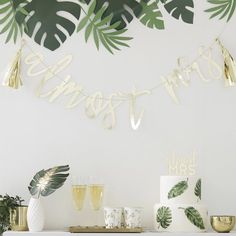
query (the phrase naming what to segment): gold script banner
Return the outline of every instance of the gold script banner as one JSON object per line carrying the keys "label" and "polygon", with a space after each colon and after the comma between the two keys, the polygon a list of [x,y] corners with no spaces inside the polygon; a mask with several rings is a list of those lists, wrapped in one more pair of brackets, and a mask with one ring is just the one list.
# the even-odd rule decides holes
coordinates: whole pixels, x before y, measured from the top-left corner
{"label": "gold script banner", "polygon": [[[114,92],[105,97],[101,91],[97,91],[91,94],[87,94],[83,85],[72,79],[71,74],[61,78],[60,74],[72,63],[72,55],[67,55],[65,56],[53,65],[49,66],[44,61],[44,57],[42,54],[31,51],[26,57],[24,61],[28,67],[27,72],[28,76],[41,78],[36,90],[36,93],[38,97],[46,99],[51,103],[55,102],[58,98],[65,97],[67,102],[64,106],[68,109],[73,109],[83,105],[86,116],[93,119],[100,117],[104,128],[109,129],[113,129],[117,123],[117,109],[124,104],[128,102],[129,106],[128,114],[130,125],[133,130],[137,130],[140,126],[145,112],[144,108],[138,109],[141,111],[137,111],[137,102],[138,98],[152,94],[157,88],[164,88],[173,101],[178,104],[179,103],[179,99],[177,95],[177,89],[182,85],[188,87],[190,84],[193,74],[196,74],[201,81],[206,82],[222,79],[223,71],[222,67],[213,59],[211,46],[206,49],[201,47],[198,53],[198,57],[193,62],[186,64],[184,58],[179,58],[177,61],[177,65],[167,76],[161,76],[161,82],[149,89],[139,90],[135,87],[129,92]],[[207,67],[207,74],[204,74],[200,65],[200,62]],[[50,84],[54,81],[53,85]]]}

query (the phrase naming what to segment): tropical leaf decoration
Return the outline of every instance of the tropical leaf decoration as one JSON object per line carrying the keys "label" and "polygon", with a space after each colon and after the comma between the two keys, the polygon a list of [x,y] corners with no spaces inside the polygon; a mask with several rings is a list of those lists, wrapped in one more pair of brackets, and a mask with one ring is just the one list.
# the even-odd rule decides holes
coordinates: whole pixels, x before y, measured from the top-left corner
{"label": "tropical leaf decoration", "polygon": [[62,187],[64,183],[69,175],[69,173],[67,173],[70,169],[68,165],[64,165],[66,166],[59,166],[55,167],[45,170],[44,169],[38,172],[33,178],[28,188],[32,196],[37,196],[39,199],[40,195],[45,197],[55,192],[58,188]]}
{"label": "tropical leaf decoration", "polygon": [[168,13],[172,15],[175,18],[179,20],[180,18],[185,22],[191,24],[193,24],[194,14],[193,10],[194,8],[194,4],[193,0],[161,0],[161,1],[164,5],[164,6]]}
{"label": "tropical leaf decoration", "polygon": [[130,47],[129,46],[129,45],[125,42],[132,39],[131,37],[127,37],[122,35],[127,31],[127,29],[123,29],[119,30],[117,28],[121,22],[117,22],[112,24],[111,25],[112,15],[106,16],[106,17],[102,19],[102,17],[108,7],[104,6],[95,14],[93,14],[94,10],[96,6],[96,0],[94,0],[91,4],[85,16],[80,22],[78,26],[77,31],[78,32],[85,28],[85,41],[87,42],[90,36],[93,35],[93,38],[96,46],[99,51],[100,45],[101,44],[111,53],[113,54],[113,50],[120,50],[120,46]]}
{"label": "tropical leaf decoration", "polygon": [[213,6],[208,9],[204,11],[207,12],[211,14],[210,17],[210,18],[219,17],[219,19],[227,18],[225,19],[228,21],[229,21],[233,15],[235,11],[236,5],[236,0],[208,0],[208,2]]}
{"label": "tropical leaf decoration", "polygon": [[[120,24],[116,27],[118,30],[123,29],[127,26],[126,22],[130,23],[133,20],[134,16],[139,17],[142,11],[142,7],[139,1],[135,0],[97,0],[96,5],[94,11],[95,15],[102,7],[103,9],[104,4],[108,6],[102,15],[102,19],[112,15],[112,18],[110,24],[112,25],[115,23],[120,22]],[[91,2],[91,0],[84,0],[87,4]]]}
{"label": "tropical leaf decoration", "polygon": [[74,22],[66,16],[62,16],[61,13],[63,12],[71,15],[78,20],[80,19],[81,8],[79,4],[70,1],[44,0],[33,0],[23,7],[24,11],[28,12],[27,16],[20,14],[17,15],[18,23],[25,19],[27,28],[27,32],[25,29],[25,33],[30,37],[33,38],[35,42],[53,51],[60,47],[60,45],[66,41],[67,37],[72,35],[75,30],[76,26]]}
{"label": "tropical leaf decoration", "polygon": [[24,29],[25,26],[23,20],[21,23],[17,22],[16,18],[16,14],[19,12],[24,15],[26,16],[28,14],[21,5],[27,3],[27,1],[25,0],[14,0],[16,1],[8,0],[0,0],[0,23],[1,29],[0,34],[6,33],[7,35],[5,42],[7,43],[11,40],[13,40],[15,44],[19,35],[22,36]]}
{"label": "tropical leaf decoration", "polygon": [[[111,53],[115,50],[120,50],[122,46],[128,47],[127,41],[132,38],[123,36],[127,29],[127,25],[136,18],[144,25],[152,29],[163,30],[165,26],[160,4],[162,4],[166,11],[174,18],[190,24],[192,24],[194,19],[194,0],[95,0],[35,0],[0,0],[0,34],[6,34],[6,43],[12,41],[16,42],[24,32],[38,44],[53,51],[59,48],[76,30],[76,25],[78,25],[78,32],[85,28],[85,38],[87,42],[91,34],[98,50],[101,44]],[[228,22],[235,12],[236,4],[236,0],[206,0],[211,6],[205,11],[210,13],[210,18],[219,17],[219,19],[227,19]],[[86,14],[84,18],[80,20],[81,10]]]}
{"label": "tropical leaf decoration", "polygon": [[161,207],[157,210],[156,219],[157,223],[159,223],[159,227],[161,227],[165,229],[166,229],[171,225],[172,221],[172,215],[171,211],[169,207],[168,207],[163,206]]}
{"label": "tropical leaf decoration", "polygon": [[165,28],[164,25],[164,21],[162,17],[163,17],[158,5],[159,1],[160,0],[157,0],[153,2],[152,1],[150,2],[142,1],[141,4],[143,9],[140,16],[140,22],[144,25],[148,27],[154,29],[152,28],[160,29],[160,30]]}
{"label": "tropical leaf decoration", "polygon": [[198,211],[193,207],[189,207],[185,209],[184,208],[180,208],[178,209],[183,209],[185,214],[190,222],[197,227],[202,230],[206,229],[205,228],[204,224],[203,219]]}
{"label": "tropical leaf decoration", "polygon": [[174,198],[181,195],[187,190],[188,186],[188,180],[186,181],[182,181],[178,183],[169,191],[168,195],[168,199]]}
{"label": "tropical leaf decoration", "polygon": [[198,180],[195,187],[194,192],[197,197],[201,200],[201,179],[198,179]]}

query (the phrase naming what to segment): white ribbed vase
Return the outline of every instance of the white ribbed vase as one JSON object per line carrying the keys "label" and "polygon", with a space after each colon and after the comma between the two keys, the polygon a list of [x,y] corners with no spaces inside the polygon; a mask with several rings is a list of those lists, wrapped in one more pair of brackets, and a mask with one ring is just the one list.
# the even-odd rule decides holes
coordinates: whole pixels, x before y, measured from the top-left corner
{"label": "white ribbed vase", "polygon": [[45,219],[43,206],[41,200],[42,199],[37,199],[32,197],[29,202],[29,204],[27,214],[27,220],[29,231],[33,232],[37,232],[42,231],[44,227],[44,223]]}

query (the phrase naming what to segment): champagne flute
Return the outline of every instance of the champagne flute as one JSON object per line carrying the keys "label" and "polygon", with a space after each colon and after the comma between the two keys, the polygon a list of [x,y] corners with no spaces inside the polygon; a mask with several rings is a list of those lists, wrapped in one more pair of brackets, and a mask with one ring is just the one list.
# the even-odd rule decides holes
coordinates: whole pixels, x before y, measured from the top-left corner
{"label": "champagne flute", "polygon": [[86,194],[87,189],[87,185],[85,179],[81,177],[77,178],[75,178],[72,185],[72,194],[75,207],[78,212],[81,212],[83,208]]}
{"label": "champagne flute", "polygon": [[100,224],[98,222],[99,211],[101,208],[103,202],[104,192],[104,185],[102,179],[98,177],[91,176],[89,181],[90,183],[88,187],[89,188],[90,200],[90,204],[92,209],[96,215],[96,225]]}

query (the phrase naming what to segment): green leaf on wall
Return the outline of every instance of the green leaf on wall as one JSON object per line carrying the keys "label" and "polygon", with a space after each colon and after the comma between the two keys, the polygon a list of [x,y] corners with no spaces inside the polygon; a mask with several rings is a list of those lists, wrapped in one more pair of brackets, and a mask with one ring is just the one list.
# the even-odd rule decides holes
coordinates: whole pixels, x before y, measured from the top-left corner
{"label": "green leaf on wall", "polygon": [[141,4],[143,9],[141,14],[140,17],[140,22],[144,25],[150,28],[162,29],[166,28],[164,26],[164,21],[162,17],[163,17],[158,5],[159,1],[151,2],[150,3],[142,1]]}
{"label": "green leaf on wall", "polygon": [[188,186],[188,181],[182,181],[173,186],[173,188],[169,191],[168,195],[168,199],[174,198],[181,195],[187,190]]}
{"label": "green leaf on wall", "polygon": [[17,40],[19,35],[22,36],[24,29],[24,22],[17,22],[16,15],[19,11],[20,12],[26,16],[28,13],[23,9],[21,5],[27,2],[24,0],[17,0],[13,1],[9,0],[0,0],[0,24],[1,28],[0,33],[1,34],[5,33],[7,35],[6,38],[6,43],[12,40],[13,40],[15,44]]}
{"label": "green leaf on wall", "polygon": [[[198,211],[193,207],[189,207],[185,209],[184,208],[184,212],[187,217],[191,223],[197,227],[202,230],[206,229],[205,228],[204,224],[203,219]],[[183,209],[181,208],[180,208],[178,209]]]}
{"label": "green leaf on wall", "polygon": [[[94,12],[96,13],[105,5],[103,4],[107,5],[106,11],[103,13],[102,18],[112,15],[111,24],[112,25],[117,22],[121,22],[120,23],[117,27],[118,30],[123,29],[127,26],[126,20],[129,23],[133,20],[134,16],[139,17],[142,11],[142,7],[139,1],[133,0],[97,0],[96,6]],[[86,0],[87,4],[88,3],[92,2],[90,0]]]}
{"label": "green leaf on wall", "polygon": [[195,187],[194,192],[197,197],[201,200],[201,179],[198,179],[198,180]]}
{"label": "green leaf on wall", "polygon": [[117,22],[113,24],[110,23],[112,19],[112,15],[110,15],[102,19],[102,16],[106,10],[106,6],[103,6],[94,16],[93,12],[95,8],[96,4],[96,0],[94,0],[91,4],[86,15],[80,22],[78,26],[77,31],[78,32],[85,28],[85,41],[87,42],[90,36],[92,35],[96,46],[99,51],[100,45],[101,44],[111,53],[113,54],[113,50],[120,50],[120,46],[130,47],[129,46],[126,42],[132,39],[131,37],[127,37],[122,35],[127,31],[127,29],[123,29],[119,30],[117,28],[121,22]]}
{"label": "green leaf on wall", "polygon": [[213,6],[208,9],[204,11],[207,12],[211,14],[210,17],[210,18],[219,17],[219,19],[221,19],[226,18],[228,22],[229,21],[233,15],[235,11],[236,5],[236,0],[206,0]]}
{"label": "green leaf on wall", "polygon": [[185,22],[191,24],[193,24],[194,14],[193,10],[194,8],[194,4],[193,0],[161,0],[161,1],[164,5],[164,6],[168,13],[172,15],[175,18],[179,20],[180,18]]}
{"label": "green leaf on wall", "polygon": [[164,207],[164,206],[162,207],[157,210],[156,219],[157,223],[159,223],[159,228],[160,226],[165,229],[166,229],[171,225],[172,221],[172,215],[171,211],[169,207]]}
{"label": "green leaf on wall", "polygon": [[22,19],[26,18],[26,22],[27,30],[25,30],[26,34],[30,37],[34,39],[35,42],[51,50],[55,50],[60,47],[60,45],[66,41],[68,35],[72,35],[76,27],[74,22],[66,16],[62,16],[61,13],[66,13],[71,15],[78,20],[80,16],[81,8],[79,4],[73,2],[67,1],[60,2],[56,0],[31,0],[23,9],[30,13],[27,17],[22,14],[18,15],[18,21],[22,21]]}

